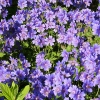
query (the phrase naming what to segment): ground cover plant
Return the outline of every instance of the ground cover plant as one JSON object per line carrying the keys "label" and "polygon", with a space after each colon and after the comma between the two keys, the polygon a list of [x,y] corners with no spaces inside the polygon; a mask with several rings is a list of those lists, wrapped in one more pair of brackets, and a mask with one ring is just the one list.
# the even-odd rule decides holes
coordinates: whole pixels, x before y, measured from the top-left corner
{"label": "ground cover plant", "polygon": [[100,0],[0,0],[0,100],[100,100],[100,3],[99,5]]}

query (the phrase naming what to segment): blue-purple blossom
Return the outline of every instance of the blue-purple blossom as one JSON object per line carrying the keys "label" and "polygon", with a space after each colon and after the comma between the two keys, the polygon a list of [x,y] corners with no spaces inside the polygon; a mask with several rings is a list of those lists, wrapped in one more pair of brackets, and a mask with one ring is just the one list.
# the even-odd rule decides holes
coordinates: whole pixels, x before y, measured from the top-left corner
{"label": "blue-purple blossom", "polygon": [[55,96],[60,94],[62,89],[62,86],[60,85],[55,86],[53,88],[54,94]]}
{"label": "blue-purple blossom", "polygon": [[45,39],[45,43],[48,47],[48,45],[53,46],[55,41],[55,39],[51,36],[49,36],[49,37]]}
{"label": "blue-purple blossom", "polygon": [[45,46],[45,40],[44,36],[40,35],[36,35],[38,36],[35,36],[33,41],[31,42],[34,44],[41,47]]}
{"label": "blue-purple blossom", "polygon": [[93,25],[93,34],[96,35],[100,36],[100,27],[97,23],[96,25]]}
{"label": "blue-purple blossom", "polygon": [[83,0],[83,2],[84,2],[86,6],[90,6],[90,5],[92,2],[92,0]]}
{"label": "blue-purple blossom", "polygon": [[45,17],[47,21],[54,21],[52,20],[56,17],[55,16],[54,12],[48,10],[47,9],[46,14],[45,16],[47,17]]}
{"label": "blue-purple blossom", "polygon": [[29,62],[26,60],[25,59],[22,63],[23,68],[26,68],[31,66]]}
{"label": "blue-purple blossom", "polygon": [[[12,0],[1,0],[0,3],[0,82],[11,84],[14,80],[17,84],[21,85],[21,84],[25,85],[29,84],[31,88],[28,94],[26,95],[25,100],[42,100],[49,99],[49,100],[53,99],[56,100],[58,96],[64,100],[83,100],[87,99],[87,97],[91,98],[91,93],[95,92],[93,88],[97,87],[100,88],[100,45],[98,44],[99,40],[100,32],[100,7],[98,7],[96,11],[92,11],[91,6],[92,8],[92,0],[18,0],[18,2],[12,2]],[[17,6],[15,12],[10,12],[10,5],[13,11],[13,3]],[[100,99],[97,92],[92,99]],[[67,52],[67,46],[71,47],[70,52]],[[89,31],[93,35],[87,36]],[[90,9],[88,6],[91,4]],[[88,39],[92,39],[92,43],[90,40]],[[24,47],[24,43],[26,43],[25,45]]]}
{"label": "blue-purple blossom", "polygon": [[63,57],[63,61],[67,62],[69,57],[69,53],[65,50],[63,50],[61,56]]}
{"label": "blue-purple blossom", "polygon": [[56,0],[50,0],[51,3],[56,3],[58,1]]}
{"label": "blue-purple blossom", "polygon": [[19,39],[24,40],[28,39],[28,36],[27,31],[28,31],[25,25],[21,25],[20,29],[18,29],[22,32],[19,33]]}
{"label": "blue-purple blossom", "polygon": [[71,7],[69,6],[73,4],[71,0],[64,0],[63,2],[66,6],[67,7]]}
{"label": "blue-purple blossom", "polygon": [[45,88],[41,89],[41,91],[40,91],[42,95],[45,95],[43,96],[48,97],[50,92],[50,91],[49,87],[43,87]]}
{"label": "blue-purple blossom", "polygon": [[17,66],[18,65],[17,62],[19,62],[15,59],[11,57],[10,56],[11,65]]}
{"label": "blue-purple blossom", "polygon": [[77,86],[74,85],[67,90],[70,92],[69,97],[74,100],[85,100],[85,99],[84,96],[85,98],[85,93],[84,92],[80,92],[82,91],[78,89]]}
{"label": "blue-purple blossom", "polygon": [[100,88],[100,75],[99,74],[95,77],[94,81],[94,85],[98,85],[98,88]]}
{"label": "blue-purple blossom", "polygon": [[64,100],[69,100],[69,98],[65,97]]}
{"label": "blue-purple blossom", "polygon": [[19,23],[23,23],[23,21],[25,21],[24,15],[23,14],[19,14],[17,15],[13,15],[12,17],[14,21]]}
{"label": "blue-purple blossom", "polygon": [[57,42],[60,43],[66,43],[66,38],[65,34],[58,34],[58,37]]}
{"label": "blue-purple blossom", "polygon": [[23,0],[18,0],[18,6],[22,9],[25,7],[27,7],[27,1]]}
{"label": "blue-purple blossom", "polygon": [[92,92],[93,83],[89,81],[85,81],[83,84],[83,87],[84,91],[88,92]]}
{"label": "blue-purple blossom", "polygon": [[51,67],[52,66],[49,60],[47,59],[45,60],[43,60],[40,67],[42,67],[40,68],[46,71],[50,71],[49,70]]}
{"label": "blue-purple blossom", "polygon": [[16,71],[16,75],[19,79],[24,80],[24,79],[26,75],[26,74],[23,70],[17,69]]}

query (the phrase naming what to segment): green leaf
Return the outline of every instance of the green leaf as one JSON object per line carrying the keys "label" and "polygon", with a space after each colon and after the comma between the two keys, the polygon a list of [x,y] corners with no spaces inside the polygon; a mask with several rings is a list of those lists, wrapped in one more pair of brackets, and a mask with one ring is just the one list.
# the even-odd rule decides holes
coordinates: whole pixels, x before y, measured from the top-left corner
{"label": "green leaf", "polygon": [[72,45],[68,45],[66,48],[67,52],[71,52],[73,48],[73,46]]}
{"label": "green leaf", "polygon": [[5,54],[6,53],[0,52],[0,57],[3,57]]}
{"label": "green leaf", "polygon": [[24,98],[28,93],[30,89],[30,86],[28,85],[26,86],[25,87],[25,88],[21,90],[21,91],[18,95],[16,100],[23,100]]}
{"label": "green leaf", "polygon": [[58,96],[57,94],[56,99],[59,100],[63,100],[62,97],[63,96]]}
{"label": "green leaf", "polygon": [[0,39],[4,38],[2,37],[4,36],[0,35]]}
{"label": "green leaf", "polygon": [[55,98],[51,98],[51,100],[55,100]]}
{"label": "green leaf", "polygon": [[57,52],[57,56],[60,57],[61,53]]}
{"label": "green leaf", "polygon": [[15,98],[13,94],[7,84],[0,83],[0,88],[2,92],[2,95],[9,100],[14,100]]}
{"label": "green leaf", "polygon": [[82,66],[76,66],[76,68],[77,68],[79,73],[83,71],[84,71],[84,67]]}
{"label": "green leaf", "polygon": [[4,96],[1,92],[0,94],[0,97]]}
{"label": "green leaf", "polygon": [[68,11],[68,8],[64,7],[62,7],[63,10]]}
{"label": "green leaf", "polygon": [[23,46],[27,48],[29,46],[28,42],[23,42]]}
{"label": "green leaf", "polygon": [[52,56],[56,56],[57,55],[56,52],[52,52]]}
{"label": "green leaf", "polygon": [[59,59],[54,57],[53,57],[49,59],[52,61]]}
{"label": "green leaf", "polygon": [[11,91],[15,97],[17,96],[18,92],[18,85],[13,82],[12,81]]}

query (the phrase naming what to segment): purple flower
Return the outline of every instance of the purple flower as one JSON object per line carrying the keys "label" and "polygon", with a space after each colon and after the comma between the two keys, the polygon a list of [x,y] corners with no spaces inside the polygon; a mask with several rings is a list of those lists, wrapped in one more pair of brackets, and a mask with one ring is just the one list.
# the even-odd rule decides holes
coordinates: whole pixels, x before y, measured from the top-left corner
{"label": "purple flower", "polygon": [[22,62],[23,61],[25,60],[25,56],[21,53],[19,54],[19,58]]}
{"label": "purple flower", "polygon": [[3,9],[1,14],[3,18],[6,18],[8,14],[8,11],[5,9]]}
{"label": "purple flower", "polygon": [[18,0],[18,6],[22,9],[25,7],[27,7],[27,1],[25,0]]}
{"label": "purple flower", "polygon": [[4,32],[6,28],[6,31],[10,30],[9,29],[9,25],[5,19],[1,19],[0,24],[0,31],[1,33],[0,34],[4,34],[1,32]]}
{"label": "purple flower", "polygon": [[6,41],[5,46],[10,47],[14,46],[14,44],[15,40],[13,38],[10,38],[6,39]]}
{"label": "purple flower", "polygon": [[38,33],[43,32],[44,32],[45,28],[45,24],[38,24],[36,27],[37,32],[40,32]]}
{"label": "purple flower", "polygon": [[90,60],[86,60],[84,63],[84,66],[86,70],[94,70],[94,69],[96,66],[96,62],[91,60],[90,58]]}
{"label": "purple flower", "polygon": [[61,56],[63,57],[63,61],[67,62],[69,57],[69,53],[65,50],[63,50]]}
{"label": "purple flower", "polygon": [[33,85],[36,83],[37,79],[41,76],[43,76],[43,73],[39,70],[41,69],[34,69],[36,70],[32,70],[30,76],[29,74],[29,78],[28,78],[30,83]]}
{"label": "purple flower", "polygon": [[10,80],[11,78],[11,73],[8,71],[7,70],[6,73],[4,73],[3,77],[4,75],[3,79],[5,82]]}
{"label": "purple flower", "polygon": [[86,6],[90,6],[90,5],[92,2],[92,0],[83,0],[83,2],[84,2]]}
{"label": "purple flower", "polygon": [[31,94],[29,93],[25,96],[25,100],[27,100],[31,99]]}
{"label": "purple flower", "polygon": [[28,33],[27,35],[28,31],[26,27],[24,26],[26,25],[20,25],[22,26],[18,29],[22,32],[19,33],[19,39],[24,40],[28,39]]}
{"label": "purple flower", "polygon": [[44,13],[46,13],[45,17],[47,21],[54,21],[52,20],[56,17],[55,16],[54,12],[53,12],[49,10],[48,10]]}
{"label": "purple flower", "polygon": [[100,36],[100,25],[96,24],[94,24],[93,27],[93,34],[96,35]]}
{"label": "purple flower", "polygon": [[62,82],[64,78],[60,73],[56,72],[54,73],[55,77],[53,80],[53,84],[54,86],[57,85],[62,85]]}
{"label": "purple flower", "polygon": [[35,39],[31,42],[37,46],[40,46],[42,48],[45,44],[45,40],[44,36],[40,35],[35,35],[37,36],[33,38]]}
{"label": "purple flower", "polygon": [[93,53],[96,54],[100,54],[100,45],[96,44],[94,44],[92,48]]}
{"label": "purple flower", "polygon": [[45,23],[46,27],[46,29],[49,29],[57,27],[56,26],[55,22],[51,21],[47,21],[47,23]]}
{"label": "purple flower", "polygon": [[20,24],[24,22],[22,21],[25,21],[24,15],[23,14],[19,14],[17,15],[13,15],[12,17],[15,22],[18,21]]}
{"label": "purple flower", "polygon": [[79,41],[79,37],[74,37],[72,41],[72,45],[75,47],[77,47],[80,40]]}
{"label": "purple flower", "polygon": [[84,96],[85,98],[85,93],[84,92],[80,92],[82,91],[78,89],[77,86],[74,85],[72,86],[67,90],[70,92],[69,97],[74,100],[85,100],[85,99]]}
{"label": "purple flower", "polygon": [[10,56],[11,65],[17,66],[17,60],[11,57]]}
{"label": "purple flower", "polygon": [[64,34],[65,32],[65,26],[64,25],[60,26],[61,25],[57,26],[58,33],[61,34],[61,33]]}
{"label": "purple flower", "polygon": [[0,2],[0,6],[1,5],[4,7],[6,7],[7,3],[5,0],[1,0]]}
{"label": "purple flower", "polygon": [[53,91],[55,96],[60,94],[62,89],[62,86],[60,85],[55,86],[53,87]]}
{"label": "purple flower", "polygon": [[67,87],[69,88],[71,85],[72,80],[70,78],[66,79],[66,77],[63,81],[64,83],[63,84]]}
{"label": "purple flower", "polygon": [[67,87],[63,85],[62,87],[61,96],[64,97],[68,94],[68,88]]}
{"label": "purple flower", "polygon": [[77,96],[78,90],[77,86],[73,85],[74,86],[70,86],[68,90],[69,94],[70,92],[69,96],[70,98],[75,100]]}
{"label": "purple flower", "polygon": [[84,82],[82,88],[83,86],[84,91],[88,92],[92,92],[93,82],[87,80],[87,81]]}
{"label": "purple flower", "polygon": [[49,87],[46,87],[42,88],[40,92],[42,92],[40,93],[46,97],[48,97],[48,96],[50,92],[50,91]]}
{"label": "purple flower", "polygon": [[99,100],[100,98],[93,98],[95,99],[90,99],[93,100]]}
{"label": "purple flower", "polygon": [[45,43],[48,47],[48,45],[53,46],[55,41],[55,39],[51,36],[49,36],[49,37],[45,39]]}
{"label": "purple flower", "polygon": [[85,100],[85,93],[80,91],[79,89],[77,96],[77,100]]}
{"label": "purple flower", "polygon": [[76,20],[74,21],[79,22],[83,20],[83,19],[82,15],[83,17],[82,13],[79,12],[81,11],[76,11],[74,15],[74,19],[72,20]]}
{"label": "purple flower", "polygon": [[56,0],[50,0],[51,3],[56,3],[58,1]]}
{"label": "purple flower", "polygon": [[34,1],[38,1],[36,0],[28,0],[26,1],[30,2],[32,5]]}
{"label": "purple flower", "polygon": [[64,68],[66,68],[66,66],[65,62],[61,61],[61,63],[59,60],[56,64],[55,69],[58,73],[59,72]]}
{"label": "purple flower", "polygon": [[54,72],[53,74],[47,74],[46,76],[45,85],[51,88],[52,84],[53,86],[53,81],[55,77],[54,74],[55,76]]}
{"label": "purple flower", "polygon": [[66,43],[66,38],[65,34],[58,34],[58,37],[57,42],[60,43]]}
{"label": "purple flower", "polygon": [[64,100],[69,100],[69,98],[65,97]]}
{"label": "purple flower", "polygon": [[68,45],[71,45],[73,41],[74,37],[72,34],[67,34],[65,38],[66,38],[66,41]]}
{"label": "purple flower", "polygon": [[29,60],[24,60],[22,63],[23,68],[26,68],[31,66],[29,62],[27,61]]}
{"label": "purple flower", "polygon": [[83,19],[85,23],[86,24],[90,26],[91,26],[92,22],[96,19],[94,19],[95,15],[94,12],[93,12],[89,9],[88,8],[86,9],[81,10],[81,12],[83,15]]}
{"label": "purple flower", "polygon": [[94,79],[94,86],[97,85],[98,85],[98,88],[100,88],[100,75],[98,74]]}
{"label": "purple flower", "polygon": [[49,71],[49,70],[52,66],[49,60],[47,59],[45,60],[43,60],[42,63],[40,67],[45,71]]}
{"label": "purple flower", "polygon": [[78,53],[77,49],[74,48],[71,53],[74,57],[75,58],[77,58],[79,53]]}
{"label": "purple flower", "polygon": [[24,71],[25,70],[17,69],[16,71],[16,75],[19,79],[24,80],[24,79],[26,75]]}
{"label": "purple flower", "polygon": [[59,23],[61,23],[63,26],[63,24],[67,24],[68,19],[67,12],[59,7],[59,12],[58,10],[57,15]]}
{"label": "purple flower", "polygon": [[0,82],[3,82],[7,79],[11,78],[11,76],[9,72],[7,72],[7,71],[4,67],[0,66]]}
{"label": "purple flower", "polygon": [[87,79],[87,81],[91,81],[94,76],[92,72],[92,74],[90,73],[88,72],[90,71],[84,71],[86,72],[82,72],[80,76],[80,80],[83,82],[85,82]]}
{"label": "purple flower", "polygon": [[1,4],[0,7],[0,13],[1,15],[2,8]]}
{"label": "purple flower", "polygon": [[72,28],[68,28],[67,33],[67,34],[71,35],[69,34],[73,35],[76,35],[77,34],[77,30],[75,28],[71,27]]}
{"label": "purple flower", "polygon": [[41,66],[42,62],[44,61],[45,53],[44,52],[40,52],[37,56],[36,54],[36,60],[37,66]]}
{"label": "purple flower", "polygon": [[64,0],[63,2],[66,6],[67,7],[71,7],[69,6],[73,4],[71,0]]}

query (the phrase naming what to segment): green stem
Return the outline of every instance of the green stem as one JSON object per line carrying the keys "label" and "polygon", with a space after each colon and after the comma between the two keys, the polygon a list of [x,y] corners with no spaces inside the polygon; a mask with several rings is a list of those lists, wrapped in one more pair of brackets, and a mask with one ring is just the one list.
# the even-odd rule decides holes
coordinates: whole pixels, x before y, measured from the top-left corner
{"label": "green stem", "polygon": [[96,94],[97,97],[99,93],[99,87]]}

